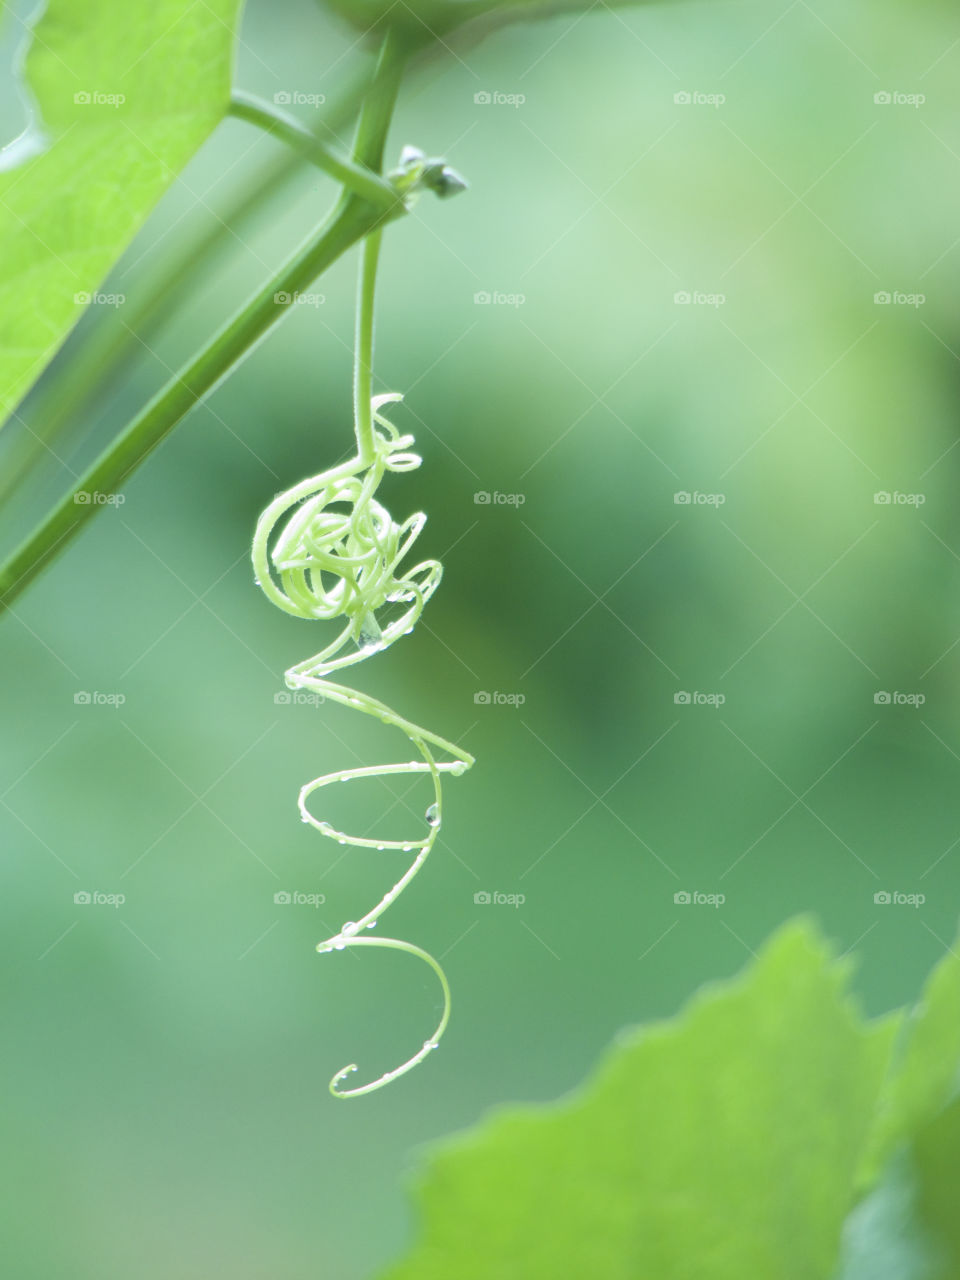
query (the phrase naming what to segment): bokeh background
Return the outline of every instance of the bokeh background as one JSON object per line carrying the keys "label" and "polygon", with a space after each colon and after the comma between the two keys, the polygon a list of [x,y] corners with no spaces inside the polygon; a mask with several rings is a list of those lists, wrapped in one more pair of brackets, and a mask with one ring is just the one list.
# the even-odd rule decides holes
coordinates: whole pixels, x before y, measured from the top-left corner
{"label": "bokeh background", "polygon": [[[409,142],[445,156],[471,180],[470,193],[446,204],[427,198],[386,236],[378,317],[377,386],[407,394],[394,420],[416,433],[424,467],[384,486],[393,512],[428,511],[421,551],[444,559],[445,580],[414,636],[357,670],[357,684],[476,753],[476,770],[448,785],[443,834],[427,870],[389,915],[389,930],[442,956],[454,990],[454,1018],[440,1053],[396,1086],[350,1105],[329,1099],[326,1080],[345,1061],[372,1077],[406,1057],[435,1024],[439,996],[427,968],[383,951],[317,957],[313,946],[373,903],[398,872],[393,856],[342,852],[297,821],[297,788],[323,771],[403,757],[403,738],[340,708],[277,705],[284,669],[322,646],[321,631],[273,610],[254,587],[247,548],[258,513],[275,492],[342,457],[349,448],[353,260],[341,262],[167,443],[3,622],[0,761],[3,972],[3,1206],[20,1280],[369,1277],[405,1247],[415,1229],[404,1184],[422,1148],[506,1102],[553,1100],[582,1080],[621,1026],[672,1015],[702,983],[734,974],[785,919],[808,912],[858,965],[858,990],[872,1013],[910,1001],[955,934],[960,894],[960,519],[958,239],[960,15],[946,3],[672,3],[517,24],[424,66],[404,91],[389,151]],[[325,178],[301,168],[207,267],[195,264],[184,305],[135,349],[57,451],[76,471],[313,227],[334,192]],[[138,298],[177,250],[275,171],[276,145],[236,122],[224,124],[175,186],[106,287]],[[305,0],[251,0],[238,51],[237,83],[257,93],[335,96],[365,58],[352,28]],[[345,787],[333,819],[392,837],[420,830],[426,789]],[[0,535],[12,547],[70,474],[50,460],[6,503]],[[87,318],[37,394],[53,393],[97,316]],[[125,895],[122,906],[74,905],[76,891]],[[326,895],[322,907],[274,904],[279,891]],[[521,907],[475,902],[478,892],[525,895]],[[123,706],[76,704],[77,692],[124,696]],[[0,465],[30,437],[7,426]],[[676,893],[724,895],[722,906],[675,902]],[[876,902],[875,894],[924,895],[922,906]],[[325,107],[292,106],[309,125]]]}

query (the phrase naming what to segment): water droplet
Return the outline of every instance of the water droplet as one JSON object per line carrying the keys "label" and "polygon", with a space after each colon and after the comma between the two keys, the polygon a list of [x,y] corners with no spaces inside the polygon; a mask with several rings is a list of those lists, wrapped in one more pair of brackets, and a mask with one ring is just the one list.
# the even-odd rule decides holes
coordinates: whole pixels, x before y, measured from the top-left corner
{"label": "water droplet", "polygon": [[368,653],[373,653],[383,647],[383,635],[380,627],[373,612],[368,612],[361,624],[356,642],[361,650]]}
{"label": "water droplet", "polygon": [[341,951],[344,949],[346,944],[342,941],[339,941],[334,944],[334,949]]}
{"label": "water droplet", "polygon": [[405,842],[402,846],[402,852],[411,852],[414,846]]}
{"label": "water droplet", "polygon": [[311,824],[311,819],[305,815],[301,815],[301,822],[305,824]]}
{"label": "water droplet", "polygon": [[380,851],[384,851],[385,847],[382,843],[377,845],[377,850]]}
{"label": "water droplet", "polygon": [[438,804],[434,803],[426,809],[425,817],[427,822],[431,827],[435,827],[439,825],[441,820]]}
{"label": "water droplet", "polygon": [[345,837],[341,836],[337,838],[340,845],[346,845],[347,841]]}
{"label": "water droplet", "polygon": [[377,926],[377,921],[375,920],[367,924],[367,929],[373,929]]}
{"label": "water droplet", "polygon": [[429,1040],[424,1042],[423,1049],[427,1051],[433,1050],[438,1047],[438,1042]]}

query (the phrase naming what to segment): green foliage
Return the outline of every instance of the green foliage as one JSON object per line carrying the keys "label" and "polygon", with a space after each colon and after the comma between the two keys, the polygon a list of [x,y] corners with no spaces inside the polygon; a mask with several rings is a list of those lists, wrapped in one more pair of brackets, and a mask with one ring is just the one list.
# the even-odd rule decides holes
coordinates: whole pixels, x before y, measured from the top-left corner
{"label": "green foliage", "polygon": [[926,1231],[932,1261],[927,1269],[931,1280],[957,1280],[960,1275],[960,1216],[957,1211],[958,1171],[960,1167],[960,1099],[956,1099],[940,1115],[925,1125],[918,1134],[912,1150],[912,1164],[916,1182],[915,1212]]}
{"label": "green foliage", "polygon": [[229,101],[233,41],[240,0],[214,0],[198,5],[186,0],[157,0],[149,5],[131,5],[120,0],[51,0],[33,33],[26,65],[27,84],[39,110],[43,151],[0,175],[0,238],[5,246],[0,273],[0,417],[7,415],[37,378],[82,313],[82,295],[93,294],[157,201],[224,114]]}
{"label": "green foliage", "polygon": [[955,1088],[960,1057],[960,959],[952,951],[935,969],[920,1004],[905,1029],[899,1067],[891,1074],[864,1171],[864,1181],[868,1184],[873,1181],[889,1156],[907,1136],[929,1120],[949,1101]]}
{"label": "green foliage", "polygon": [[[937,1280],[960,1276],[960,1241],[953,1207],[960,1142],[960,1109],[949,1108],[946,1124],[937,1118],[960,1059],[960,964],[952,954],[935,973],[920,1013],[908,1028],[899,1014],[868,1022],[848,996],[849,965],[835,961],[812,929],[800,923],[783,929],[742,977],[704,991],[677,1021],[629,1034],[587,1086],[560,1105],[498,1112],[472,1134],[434,1154],[420,1186],[422,1238],[407,1261],[389,1272],[389,1280],[456,1276],[463,1280],[577,1279],[740,1280],[745,1276],[824,1280],[837,1276],[845,1223],[860,1198],[859,1168],[902,1151],[903,1140],[917,1133],[917,1188],[888,1186],[863,1234],[874,1246],[896,1210],[919,1239],[924,1236],[905,1208],[916,1204],[955,1254],[952,1269],[937,1274]],[[907,1230],[897,1218],[898,1239]]]}

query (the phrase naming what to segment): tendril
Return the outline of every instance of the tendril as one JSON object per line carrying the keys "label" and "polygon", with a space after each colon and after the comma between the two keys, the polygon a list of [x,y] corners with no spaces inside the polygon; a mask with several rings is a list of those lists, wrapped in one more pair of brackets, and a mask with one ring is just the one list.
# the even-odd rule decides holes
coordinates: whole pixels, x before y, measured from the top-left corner
{"label": "tendril", "polygon": [[[442,774],[460,775],[473,764],[473,757],[452,743],[398,715],[383,702],[327,678],[334,672],[358,663],[410,633],[440,581],[443,566],[436,560],[425,560],[406,570],[400,567],[427,519],[421,512],[398,524],[375,496],[385,472],[401,473],[418,468],[422,459],[410,450],[414,437],[400,434],[380,411],[382,405],[402,399],[397,393],[366,398],[357,407],[358,454],[350,461],[305,480],[274,500],[260,516],[251,553],[257,582],[271,602],[296,617],[324,620],[345,619],[339,635],[315,656],[287,670],[284,683],[292,690],[308,689],[328,700],[356,709],[404,732],[422,759],[341,770],[318,777],[301,788],[298,802],[302,820],[341,845],[416,854],[403,876],[362,919],[345,923],[337,934],[316,946],[321,953],[364,945],[404,951],[425,961],[438,976],[443,996],[443,1013],[433,1034],[406,1062],[367,1084],[348,1090],[340,1086],[358,1067],[353,1063],[336,1072],[329,1085],[334,1097],[353,1097],[372,1092],[411,1070],[436,1047],[449,1021],[451,1001],[448,981],[438,961],[416,945],[393,938],[365,936],[421,869],[438,838],[442,817]],[[393,840],[375,840],[340,831],[307,808],[310,797],[331,783],[403,774],[430,774],[435,798],[425,813],[427,832]],[[377,244],[370,244],[368,262],[375,271]],[[370,352],[360,366],[368,376]],[[372,300],[372,280],[363,297]],[[435,752],[451,758],[437,760]]]}

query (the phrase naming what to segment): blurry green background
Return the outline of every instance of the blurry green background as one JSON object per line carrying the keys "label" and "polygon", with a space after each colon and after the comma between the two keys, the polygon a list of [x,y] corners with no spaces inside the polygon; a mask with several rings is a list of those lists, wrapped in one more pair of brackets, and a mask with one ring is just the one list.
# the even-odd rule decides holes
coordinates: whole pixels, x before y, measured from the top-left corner
{"label": "blurry green background", "polygon": [[[427,198],[385,237],[378,323],[377,385],[407,393],[395,422],[416,433],[424,467],[384,486],[393,513],[429,512],[418,551],[444,558],[445,581],[413,637],[356,671],[358,685],[477,754],[476,770],[447,787],[443,833],[432,861],[383,926],[442,957],[454,990],[454,1017],[440,1053],[394,1087],[350,1104],[328,1098],[329,1075],[354,1059],[366,1080],[406,1058],[435,1024],[439,994],[427,968],[386,952],[315,956],[314,945],[371,905],[404,865],[393,856],[340,851],[297,820],[298,787],[323,771],[403,757],[403,739],[342,709],[275,705],[284,669],[322,646],[321,631],[273,610],[254,587],[247,549],[258,513],[275,492],[341,458],[349,447],[353,260],[338,265],[211,399],[195,412],[5,620],[2,632],[2,837],[4,1203],[18,1278],[367,1278],[402,1249],[414,1230],[402,1182],[421,1145],[472,1122],[494,1103],[553,1099],[578,1082],[621,1025],[670,1015],[703,982],[734,973],[780,921],[806,911],[859,963],[859,990],[874,1013],[909,1000],[955,933],[960,882],[960,459],[957,405],[960,16],[951,5],[670,3],[512,27],[434,63],[405,88],[392,140],[444,155],[471,180],[471,192],[446,205]],[[102,396],[63,456],[76,469],[311,230],[333,193],[326,180],[304,170],[211,272],[197,271],[190,301]],[[309,3],[253,1],[246,14],[236,79],[250,91],[335,94],[361,60],[354,33]],[[276,153],[246,125],[228,122],[193,162],[109,283],[132,298],[191,227],[215,218]],[[346,787],[331,818],[393,838],[421,830],[426,790]],[[52,461],[5,512],[3,545],[13,545],[67,480]],[[322,908],[274,905],[279,890],[326,894]],[[73,904],[78,890],[125,894],[122,908]],[[123,708],[75,705],[77,691],[124,695]],[[474,903],[477,891],[525,894],[522,908]],[[726,895],[722,908],[674,903],[680,891]],[[925,894],[923,907],[875,904],[875,893]],[[478,691],[524,695],[523,706],[475,704]],[[724,695],[722,707],[675,703],[679,691]],[[926,295],[923,305],[875,304],[876,292]],[[924,696],[923,706],[874,703],[877,691]],[[677,491],[724,495],[723,505],[675,503]],[[880,92],[925,95],[922,106],[874,103]],[[680,92],[725,95],[722,106],[674,102]],[[523,505],[475,503],[476,492],[523,495]],[[874,503],[877,491],[924,495],[924,503]],[[674,302],[681,291],[726,297],[722,305]],[[522,305],[474,302],[481,292],[523,296]],[[526,96],[520,107],[473,99],[493,92]]]}

